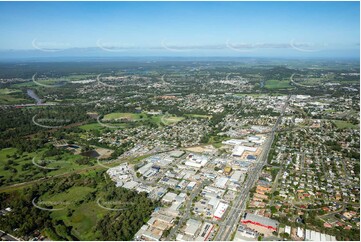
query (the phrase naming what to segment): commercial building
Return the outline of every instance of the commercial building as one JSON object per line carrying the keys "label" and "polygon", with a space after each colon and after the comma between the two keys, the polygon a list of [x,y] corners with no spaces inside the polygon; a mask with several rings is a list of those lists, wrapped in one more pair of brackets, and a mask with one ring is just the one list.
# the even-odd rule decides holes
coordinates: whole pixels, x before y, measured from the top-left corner
{"label": "commercial building", "polygon": [[240,240],[242,241],[245,240],[241,237],[244,237],[254,239],[258,237],[259,235],[260,234],[256,231],[243,225],[240,225],[237,229],[234,240],[236,241]]}
{"label": "commercial building", "polygon": [[218,220],[220,220],[224,214],[228,207],[228,204],[221,202],[220,202],[215,212],[214,213],[213,217]]}

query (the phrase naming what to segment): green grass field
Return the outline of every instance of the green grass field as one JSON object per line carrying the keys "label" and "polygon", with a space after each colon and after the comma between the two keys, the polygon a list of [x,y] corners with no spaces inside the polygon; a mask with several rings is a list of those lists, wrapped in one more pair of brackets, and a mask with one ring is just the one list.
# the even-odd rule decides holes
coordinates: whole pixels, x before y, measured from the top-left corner
{"label": "green grass field", "polygon": [[[163,124],[168,125],[174,124],[183,120],[185,118],[171,115],[149,115],[142,113],[138,114],[132,113],[119,113],[117,112],[115,113],[106,114],[102,120],[105,121],[115,121],[119,119],[127,119],[131,121],[135,121],[144,122],[149,121],[152,123],[159,125]],[[126,128],[128,124],[126,123],[112,123],[108,125],[115,126],[119,126],[119,128]],[[80,127],[86,130],[93,129],[98,129],[99,127],[92,125],[94,126],[82,126]]]}
{"label": "green grass field", "polygon": [[31,103],[31,101],[11,95],[0,95],[0,104],[16,104]]}
{"label": "green grass field", "polygon": [[[97,222],[109,211],[97,205],[97,203],[93,201],[89,202],[81,202],[87,195],[96,190],[92,188],[88,187],[75,186],[61,193],[55,194],[51,194],[51,191],[43,195],[39,199],[39,201],[45,201],[49,203],[58,204],[58,205],[52,207],[62,210],[52,211],[50,216],[55,220],[62,220],[67,225],[73,227],[72,232],[75,236],[82,240],[95,240],[94,228]],[[60,236],[66,238],[67,235],[60,232]],[[73,211],[70,217],[68,214],[69,209]],[[47,234],[51,237],[52,239],[51,235]]]}
{"label": "green grass field", "polygon": [[[44,160],[50,161],[48,163],[43,165],[41,162],[41,156],[48,148],[44,148],[40,149],[36,152],[29,153],[25,152],[22,154],[17,154],[17,148],[1,149],[0,152],[0,174],[1,181],[0,185],[3,186],[9,185],[14,183],[21,182],[38,179],[44,177],[46,173],[49,176],[60,174],[91,166],[93,164],[91,163],[84,165],[80,165],[75,161],[84,157],[80,155],[76,155],[69,153],[65,153],[59,156],[47,157]],[[33,157],[35,163],[41,166],[48,168],[58,168],[56,169],[48,169],[42,168],[38,166],[33,163]]]}
{"label": "green grass field", "polygon": [[359,129],[359,125],[357,124],[353,124],[349,122],[340,120],[332,120],[332,121],[336,126],[339,129],[347,128],[354,129]]}
{"label": "green grass field", "polygon": [[185,119],[184,117],[170,116],[166,116],[161,119],[162,121],[165,125],[169,125],[177,123],[183,120],[184,119]]}
{"label": "green grass field", "polygon": [[30,101],[25,99],[21,97],[21,90],[5,88],[4,89],[0,89],[0,104],[16,104],[25,103],[29,103]]}
{"label": "green grass field", "polygon": [[22,92],[19,90],[13,89],[3,88],[5,89],[0,89],[0,95],[6,95],[8,94]]}
{"label": "green grass field", "polygon": [[286,89],[292,87],[289,84],[289,80],[267,80],[265,84],[265,88],[270,89]]}
{"label": "green grass field", "polygon": [[94,202],[88,202],[90,203],[85,203],[78,207],[76,209],[73,215],[69,221],[69,225],[73,226],[74,235],[78,237],[81,240],[96,240],[96,233],[95,235],[92,228],[96,226],[97,221],[99,221],[105,214],[109,212],[109,211],[100,207]]}
{"label": "green grass field", "polygon": [[[21,181],[27,179],[35,178],[39,178],[42,176],[40,172],[39,168],[32,164],[32,158],[37,155],[34,153],[25,153],[17,158],[11,157],[17,152],[17,148],[8,148],[0,150],[0,161],[1,159],[0,168],[0,172],[2,180],[2,184],[7,185],[13,182]],[[23,168],[24,166],[28,166],[27,168]]]}

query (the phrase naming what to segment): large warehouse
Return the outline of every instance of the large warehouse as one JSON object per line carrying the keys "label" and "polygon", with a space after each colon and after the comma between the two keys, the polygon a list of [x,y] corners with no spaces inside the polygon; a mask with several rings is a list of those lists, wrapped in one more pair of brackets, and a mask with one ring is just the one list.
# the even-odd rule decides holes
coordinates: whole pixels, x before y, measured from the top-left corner
{"label": "large warehouse", "polygon": [[241,157],[245,151],[248,151],[253,152],[257,151],[257,148],[255,147],[250,147],[244,146],[240,145],[242,146],[235,146],[232,152],[232,155],[236,157]]}

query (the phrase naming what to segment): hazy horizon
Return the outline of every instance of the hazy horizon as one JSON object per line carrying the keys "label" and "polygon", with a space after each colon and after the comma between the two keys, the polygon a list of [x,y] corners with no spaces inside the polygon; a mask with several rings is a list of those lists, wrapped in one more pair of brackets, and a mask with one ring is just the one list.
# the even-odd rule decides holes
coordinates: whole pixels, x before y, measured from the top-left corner
{"label": "hazy horizon", "polygon": [[5,36],[0,42],[0,53],[3,58],[82,57],[164,56],[169,57],[249,57],[296,58],[359,58],[360,47],[359,2],[0,2],[0,30]]}

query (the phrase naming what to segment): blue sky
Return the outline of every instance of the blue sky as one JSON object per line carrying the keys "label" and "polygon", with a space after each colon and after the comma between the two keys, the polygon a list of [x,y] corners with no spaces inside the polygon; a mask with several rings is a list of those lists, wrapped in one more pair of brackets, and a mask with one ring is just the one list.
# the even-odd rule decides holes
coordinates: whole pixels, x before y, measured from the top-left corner
{"label": "blue sky", "polygon": [[360,33],[359,21],[360,17],[359,2],[0,2],[0,30],[1,34],[0,45],[1,50],[13,49],[17,50],[26,49],[58,54],[65,48],[86,48],[95,47],[98,53],[112,52],[118,55],[206,55],[235,56],[239,55],[256,56],[346,56],[359,56]]}

